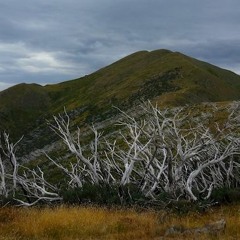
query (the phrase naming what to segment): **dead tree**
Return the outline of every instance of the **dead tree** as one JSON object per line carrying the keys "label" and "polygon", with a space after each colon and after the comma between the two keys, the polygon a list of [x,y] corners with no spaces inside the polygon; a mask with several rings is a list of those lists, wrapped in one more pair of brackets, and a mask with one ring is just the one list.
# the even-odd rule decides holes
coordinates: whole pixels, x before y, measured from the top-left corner
{"label": "dead tree", "polygon": [[17,185],[18,171],[19,165],[16,158],[15,154],[16,148],[18,144],[21,140],[22,138],[20,139],[15,143],[10,142],[9,136],[10,135],[5,132],[1,135],[1,138],[0,149],[2,156],[0,156],[1,179],[1,190],[2,194],[1,195],[6,198],[7,198],[10,193],[14,197],[17,189]]}
{"label": "dead tree", "polygon": [[239,156],[239,136],[236,132],[236,128],[239,127],[239,113],[235,104],[224,123],[218,124],[214,126],[209,125],[209,118],[219,110],[216,105],[209,107],[214,113],[193,118],[188,108],[178,108],[161,110],[149,103],[143,107],[143,113],[140,121],[124,112],[125,119],[121,122],[123,129],[120,135],[125,147],[121,149],[114,145],[109,148],[111,159],[115,166],[117,171],[122,174],[120,184],[131,183],[136,183],[136,180],[140,178],[141,191],[147,196],[153,198],[157,197],[155,192],[164,191],[170,193],[174,198],[178,198],[183,195],[192,200],[196,200],[199,198],[193,194],[193,189],[200,197],[209,198],[214,188],[223,187],[227,178],[230,186],[230,177],[236,181],[240,182],[233,173],[237,169],[239,165],[238,161],[233,160],[235,156]]}
{"label": "dead tree", "polygon": [[[101,136],[95,128],[91,127],[94,137],[90,144],[82,143],[82,135],[79,128],[76,136],[70,132],[70,119],[66,112],[63,116],[54,117],[54,123],[50,123],[50,127],[58,134],[72,154],[76,157],[76,163],[70,163],[71,168],[64,167],[61,163],[48,156],[49,159],[69,177],[69,186],[74,187],[82,187],[85,182],[96,184],[103,182],[110,184],[115,184],[121,187],[131,184],[138,186],[140,191],[148,198],[157,199],[159,192],[166,192],[176,199],[182,196],[188,199],[196,200],[200,197],[207,198],[211,196],[213,189],[222,187],[227,183],[229,187],[232,182],[239,183],[240,181],[234,173],[239,172],[240,163],[238,162],[239,148],[239,134],[236,130],[240,125],[239,112],[239,103],[234,102],[227,111],[228,117],[221,123],[210,124],[211,118],[220,110],[216,104],[208,105],[209,111],[194,117],[188,107],[161,110],[150,103],[142,105],[141,116],[135,117],[124,112],[121,122],[116,123],[122,127],[119,132],[104,141],[100,141]],[[99,149],[101,143],[104,147],[104,156]]]}
{"label": "dead tree", "polygon": [[[117,124],[121,126],[121,130],[109,136],[104,138],[93,125],[88,136],[93,136],[91,141],[87,142],[84,134],[78,128],[76,132],[70,131],[70,118],[65,110],[64,115],[54,116],[54,122],[49,123],[50,128],[60,137],[67,148],[76,160],[65,165],[58,160],[46,154],[51,163],[63,171],[68,179],[68,188],[82,188],[85,183],[100,186],[104,184],[119,186],[119,190],[134,184],[147,199],[157,200],[160,193],[165,192],[175,199],[183,198],[195,201],[201,198],[210,198],[214,189],[226,186],[230,187],[240,185],[239,175],[240,171],[239,151],[240,141],[239,131],[240,121],[240,104],[236,101],[226,108],[216,105],[207,105],[209,111],[194,115],[190,107],[185,107],[162,110],[150,103],[143,105],[137,117],[122,111],[122,119]],[[10,142],[8,134],[3,134],[4,140],[1,145],[0,166],[0,194],[5,197],[11,194],[15,196],[16,191],[21,190],[25,198],[17,200],[20,205],[30,206],[40,202],[62,201],[58,188],[46,180],[43,172],[39,167],[35,170],[27,168],[19,164],[15,154],[17,145]],[[219,109],[225,111],[227,118],[216,123],[210,121],[218,113]]]}
{"label": "dead tree", "polygon": [[0,191],[0,196],[4,196],[2,197],[7,198],[8,196],[8,190],[6,184],[6,171],[5,166],[3,162],[1,155],[0,158],[0,174],[1,178]]}
{"label": "dead tree", "polygon": [[38,167],[37,166],[37,170],[32,170],[28,168],[22,166],[22,170],[24,170],[22,175],[18,175],[18,183],[21,190],[23,190],[24,195],[23,196],[27,201],[20,199],[14,199],[20,204],[18,205],[27,206],[32,206],[39,202],[46,203],[57,202],[61,202],[63,197],[59,196],[59,190],[57,187],[50,183],[45,179],[43,171]]}
{"label": "dead tree", "polygon": [[[23,166],[18,162],[16,155],[16,151],[18,143],[23,139],[21,137],[15,144],[11,143],[10,139],[8,134],[4,133],[2,136],[2,139],[0,147],[2,155],[2,157],[0,153],[0,174],[1,178],[0,191],[0,195],[4,198],[10,197],[20,203],[20,205],[29,206],[33,205],[40,201],[50,202],[57,201],[61,201],[62,198],[58,195],[58,189],[47,181],[44,177],[43,171],[38,167],[36,171]],[[16,192],[18,192],[18,196],[21,196],[21,198],[16,198]]]}
{"label": "dead tree", "polygon": [[58,161],[46,154],[47,158],[59,168],[70,178],[69,183],[70,187],[82,187],[85,182],[97,185],[103,183],[109,183],[112,179],[114,182],[114,177],[112,176],[109,162],[101,159],[100,149],[99,151],[100,139],[103,133],[99,133],[93,125],[90,129],[90,131],[94,136],[92,141],[88,144],[86,143],[82,144],[84,137],[78,127],[76,134],[70,131],[70,120],[68,115],[65,110],[64,115],[54,116],[54,122],[49,124],[50,128],[62,139],[67,148],[73,155],[76,159],[76,163],[70,163],[70,167],[65,167]]}

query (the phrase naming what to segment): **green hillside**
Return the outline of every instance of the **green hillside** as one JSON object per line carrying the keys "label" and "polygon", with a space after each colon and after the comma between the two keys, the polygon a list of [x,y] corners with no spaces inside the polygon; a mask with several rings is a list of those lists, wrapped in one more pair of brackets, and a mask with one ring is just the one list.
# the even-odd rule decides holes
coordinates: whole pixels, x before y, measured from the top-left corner
{"label": "green hillside", "polygon": [[0,114],[1,130],[6,130],[17,136],[20,134],[24,134],[27,130],[32,128],[36,125],[39,120],[37,121],[49,108],[50,104],[50,99],[48,94],[42,86],[35,84],[19,84],[4,91],[0,92]]}
{"label": "green hillside", "polygon": [[111,109],[112,105],[118,106],[124,109],[131,107],[136,103],[149,99],[165,106],[174,106],[204,102],[209,101],[225,101],[236,100],[240,98],[240,76],[207,63],[189,57],[177,52],[173,52],[165,50],[149,51],[141,51],[130,55],[96,72],[78,79],[64,82],[59,84],[49,85],[43,87],[35,84],[21,84],[0,92],[0,126],[1,130],[5,129],[15,137],[19,137],[23,134],[27,135],[31,131],[45,123],[45,119],[50,117],[53,113],[62,112],[64,105],[69,112],[70,111],[74,118],[76,123],[98,121],[107,118],[113,113]]}
{"label": "green hillside", "polygon": [[137,100],[156,99],[163,105],[180,105],[188,103],[198,103],[204,101],[221,101],[238,99],[240,95],[240,77],[232,72],[218,68],[212,65],[191,58],[179,53],[171,52],[167,50],[158,50],[150,52],[143,51],[135,53],[120,60],[92,74],[82,78],[62,83],[57,85],[47,86],[45,88],[54,102],[51,110],[59,110],[65,105],[72,109],[84,105],[93,105],[102,108],[107,107],[111,104],[131,104]]}

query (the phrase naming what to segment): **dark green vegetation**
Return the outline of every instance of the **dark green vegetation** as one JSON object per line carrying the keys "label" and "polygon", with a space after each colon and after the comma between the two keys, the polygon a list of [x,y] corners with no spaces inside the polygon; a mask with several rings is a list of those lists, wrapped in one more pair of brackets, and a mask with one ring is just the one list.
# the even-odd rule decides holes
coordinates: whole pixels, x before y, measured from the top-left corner
{"label": "dark green vegetation", "polygon": [[51,115],[62,112],[64,105],[75,124],[80,124],[96,122],[109,118],[115,113],[111,106],[117,106],[124,110],[141,101],[149,99],[165,106],[176,106],[204,102],[215,101],[227,101],[239,99],[240,95],[240,77],[234,73],[194,59],[177,52],[173,52],[166,50],[157,50],[152,52],[144,51],[138,52],[124,58],[94,73],[81,78],[53,85],[42,86],[34,84],[20,84],[1,92],[0,93],[0,130],[5,130],[10,133],[12,137],[17,138],[24,134],[25,136],[25,145],[30,144],[34,147],[40,148],[48,143],[53,141],[48,133],[45,119],[51,118]]}

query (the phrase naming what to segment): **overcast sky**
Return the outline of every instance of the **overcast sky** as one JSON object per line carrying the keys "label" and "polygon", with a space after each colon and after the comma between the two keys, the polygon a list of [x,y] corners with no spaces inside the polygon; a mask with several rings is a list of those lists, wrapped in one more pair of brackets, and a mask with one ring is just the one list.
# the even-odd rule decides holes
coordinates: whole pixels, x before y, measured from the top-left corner
{"label": "overcast sky", "polygon": [[205,0],[69,0],[0,0],[0,90],[21,82],[45,84],[59,82],[79,77],[92,72],[136,51],[143,50],[167,49],[184,53],[191,56],[240,73],[240,0],[219,0],[215,1]]}

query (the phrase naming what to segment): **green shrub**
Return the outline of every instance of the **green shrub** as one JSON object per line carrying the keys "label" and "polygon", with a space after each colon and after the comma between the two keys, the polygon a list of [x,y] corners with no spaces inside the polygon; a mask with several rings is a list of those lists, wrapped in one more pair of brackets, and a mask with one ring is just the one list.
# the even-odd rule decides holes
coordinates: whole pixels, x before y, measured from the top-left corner
{"label": "green shrub", "polygon": [[129,205],[130,204],[135,204],[140,203],[147,200],[146,198],[140,190],[138,186],[134,184],[127,184],[124,186],[119,187],[119,195],[121,202],[121,204]]}
{"label": "green shrub", "polygon": [[12,205],[16,205],[17,203],[16,199],[15,201],[13,197],[14,196],[10,196],[6,197],[0,196],[0,206]]}
{"label": "green shrub", "polygon": [[132,204],[145,201],[146,199],[136,186],[132,185],[128,185],[121,187],[115,185],[103,184],[95,185],[87,183],[81,188],[76,188],[62,191],[61,194],[63,198],[63,202],[69,204],[89,203],[109,205],[121,204],[126,205]]}
{"label": "green shrub", "polygon": [[240,202],[240,189],[238,188],[231,188],[223,187],[225,188],[215,189],[213,192],[211,196],[211,199],[220,203],[225,203]]}
{"label": "green shrub", "polygon": [[64,203],[72,204],[85,203],[107,204],[116,204],[120,202],[118,195],[118,192],[117,187],[103,184],[103,185],[84,184],[82,188],[76,188],[63,191],[62,192],[63,199]]}

